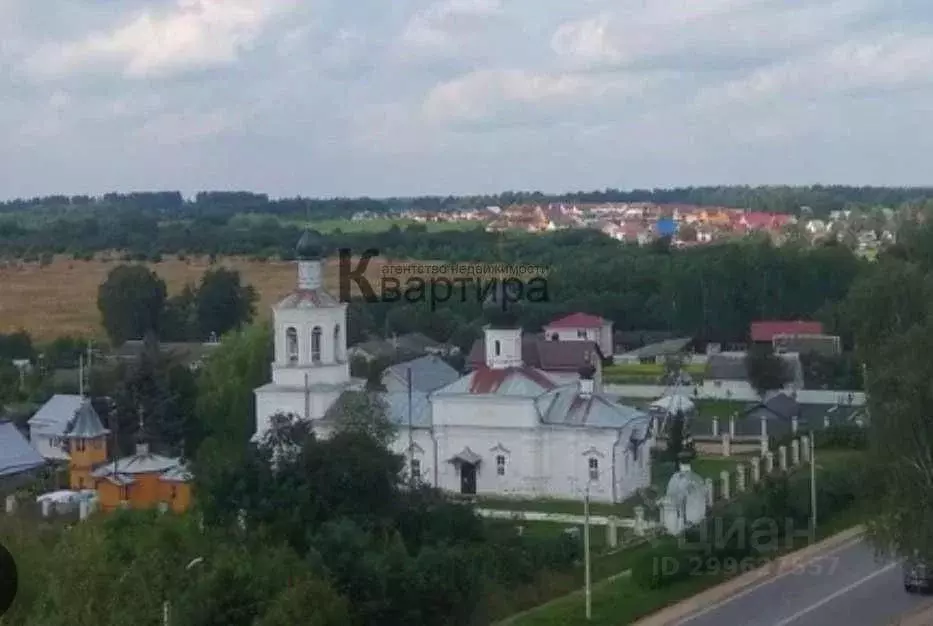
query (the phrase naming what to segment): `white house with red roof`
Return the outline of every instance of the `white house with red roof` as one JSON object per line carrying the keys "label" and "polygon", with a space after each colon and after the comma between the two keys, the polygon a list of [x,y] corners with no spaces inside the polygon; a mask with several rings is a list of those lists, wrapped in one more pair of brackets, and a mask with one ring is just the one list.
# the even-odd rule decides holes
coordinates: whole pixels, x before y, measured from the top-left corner
{"label": "white house with red roof", "polygon": [[581,312],[577,312],[552,321],[544,327],[545,336],[550,340],[569,341],[591,341],[596,343],[603,355],[613,355],[613,323],[601,317]]}

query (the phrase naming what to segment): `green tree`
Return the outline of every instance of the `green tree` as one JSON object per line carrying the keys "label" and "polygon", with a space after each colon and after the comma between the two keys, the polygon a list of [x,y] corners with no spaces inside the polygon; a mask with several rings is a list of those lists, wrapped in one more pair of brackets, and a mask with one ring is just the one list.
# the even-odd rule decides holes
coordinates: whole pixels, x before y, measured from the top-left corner
{"label": "green tree", "polygon": [[745,361],[749,381],[758,394],[763,397],[768,391],[779,390],[789,381],[788,368],[783,359],[775,354],[772,345],[754,345],[748,351]]}
{"label": "green tree", "polygon": [[255,431],[255,398],[252,390],[270,381],[270,367],[273,357],[273,345],[271,324],[256,324],[226,336],[219,347],[214,350],[201,370],[198,379],[198,391],[196,410],[202,438],[214,437],[234,447],[244,447]]}
{"label": "green tree", "polygon": [[180,293],[168,299],[166,303],[161,324],[162,338],[168,341],[184,342],[197,340],[199,337],[196,302],[196,290],[190,285],[186,285]]}
{"label": "green tree", "polygon": [[335,420],[335,432],[360,433],[371,437],[381,445],[388,446],[396,436],[396,429],[387,416],[387,407],[384,400],[376,393],[361,391],[352,391],[343,393],[330,411]]}
{"label": "green tree", "polygon": [[678,411],[670,417],[670,425],[668,429],[666,449],[666,455],[669,462],[676,463],[688,462],[696,456],[695,449],[690,430],[688,420],[682,411]]}
{"label": "green tree", "polygon": [[201,338],[206,339],[213,334],[219,337],[250,322],[255,314],[255,304],[258,298],[255,289],[250,285],[243,285],[238,271],[221,267],[209,269],[204,275],[196,294],[196,316]]}
{"label": "green tree", "polygon": [[304,577],[291,583],[272,599],[264,614],[258,621],[256,626],[292,626],[299,624],[306,626],[345,626],[352,623],[347,602],[335,592],[333,588],[323,581],[308,577]]}
{"label": "green tree", "polygon": [[867,379],[868,409],[871,416],[869,431],[870,490],[875,514],[870,529],[878,545],[908,557],[918,550],[927,560],[933,560],[933,537],[928,531],[933,525],[933,427],[929,417],[929,408],[933,402],[933,387],[929,384],[933,376],[933,362],[929,359],[933,346],[933,327],[928,324],[916,326],[901,335],[891,338],[879,350],[875,359],[869,362]]}
{"label": "green tree", "polygon": [[156,273],[141,265],[121,265],[110,271],[105,282],[99,286],[97,302],[102,319],[102,324],[113,344],[119,345],[129,339],[140,339],[149,332],[158,332],[166,297],[166,286]]}

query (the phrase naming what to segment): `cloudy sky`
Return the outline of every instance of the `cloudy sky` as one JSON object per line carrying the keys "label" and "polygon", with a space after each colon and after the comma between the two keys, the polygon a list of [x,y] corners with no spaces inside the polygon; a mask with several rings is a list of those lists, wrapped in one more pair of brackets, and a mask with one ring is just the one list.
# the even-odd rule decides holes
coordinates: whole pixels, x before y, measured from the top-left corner
{"label": "cloudy sky", "polygon": [[151,0],[0,0],[0,197],[161,189],[249,189],[274,195],[371,195],[491,192],[508,189],[563,190],[738,183],[930,184],[933,155],[933,7],[926,0]]}

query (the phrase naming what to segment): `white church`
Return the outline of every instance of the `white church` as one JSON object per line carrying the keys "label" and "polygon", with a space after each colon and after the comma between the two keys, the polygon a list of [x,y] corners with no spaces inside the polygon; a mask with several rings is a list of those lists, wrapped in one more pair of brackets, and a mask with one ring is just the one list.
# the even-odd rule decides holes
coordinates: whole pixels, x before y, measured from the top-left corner
{"label": "white church", "polygon": [[[511,311],[503,311],[500,306],[486,310],[490,322],[484,330],[484,361],[463,377],[437,357],[427,357],[389,367],[383,378],[388,391],[382,393],[389,417],[399,428],[393,449],[405,458],[408,471],[414,479],[454,493],[529,498],[579,498],[587,489],[594,501],[621,502],[650,484],[651,417],[646,413],[620,403],[619,398],[598,390],[593,367],[584,368],[573,382],[525,364],[522,357],[523,333]],[[312,234],[305,233],[298,245],[298,288],[274,307],[275,352],[271,382],[255,390],[257,409],[256,439],[260,438],[269,430],[271,416],[286,412],[311,421],[317,434],[327,436],[339,415],[335,405],[343,392],[363,390],[364,382],[350,377],[346,341],[347,306],[328,294],[322,287],[323,252]]]}

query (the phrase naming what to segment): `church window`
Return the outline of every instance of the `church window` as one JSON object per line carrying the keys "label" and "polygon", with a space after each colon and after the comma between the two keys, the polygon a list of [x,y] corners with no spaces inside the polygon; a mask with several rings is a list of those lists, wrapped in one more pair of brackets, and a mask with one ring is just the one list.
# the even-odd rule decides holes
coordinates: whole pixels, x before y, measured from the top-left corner
{"label": "church window", "polygon": [[288,362],[293,365],[297,363],[299,358],[298,351],[298,339],[297,330],[293,327],[289,327],[286,331],[286,350]]}
{"label": "church window", "polygon": [[497,455],[496,458],[497,475],[502,476],[505,474],[506,459],[504,455]]}
{"label": "church window", "polygon": [[335,326],[334,331],[333,337],[334,341],[334,361],[340,361],[343,356],[342,352],[341,337],[341,329],[339,324]]}
{"label": "church window", "polygon": [[311,361],[318,364],[321,360],[322,329],[317,326],[312,330],[311,343]]}
{"label": "church window", "polygon": [[85,451],[85,441],[82,439],[76,439],[75,442],[75,450],[79,452],[81,452]]}
{"label": "church window", "polygon": [[589,470],[589,476],[590,480],[598,480],[599,476],[599,462],[597,458],[591,457],[588,462]]}
{"label": "church window", "polygon": [[172,501],[176,500],[177,496],[177,488],[174,484],[171,487],[170,497]]}
{"label": "church window", "polygon": [[495,356],[500,356],[501,354],[501,345],[500,341],[496,340],[494,343],[494,352]]}
{"label": "church window", "polygon": [[416,459],[411,459],[411,475],[412,479],[416,482],[420,481],[421,477],[421,464],[420,460]]}

